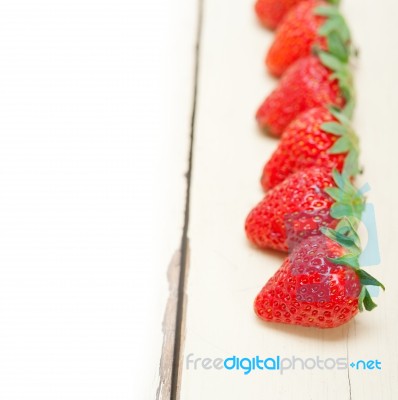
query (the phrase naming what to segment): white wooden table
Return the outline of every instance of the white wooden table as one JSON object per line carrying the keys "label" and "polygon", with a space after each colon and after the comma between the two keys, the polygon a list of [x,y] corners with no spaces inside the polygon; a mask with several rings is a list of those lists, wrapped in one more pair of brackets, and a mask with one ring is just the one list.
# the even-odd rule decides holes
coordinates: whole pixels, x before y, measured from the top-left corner
{"label": "white wooden table", "polygon": [[[370,269],[387,284],[388,291],[376,300],[380,307],[373,312],[358,316],[352,323],[339,329],[324,331],[282,326],[271,326],[261,323],[252,312],[253,298],[282,262],[280,254],[259,251],[250,246],[245,239],[243,225],[246,213],[263,197],[258,181],[262,166],[276,146],[276,140],[261,135],[252,116],[262,98],[275,86],[275,82],[265,73],[262,61],[273,35],[257,25],[250,3],[246,1],[205,0],[199,63],[200,67],[194,136],[190,215],[188,236],[190,245],[189,276],[186,287],[187,299],[181,375],[181,400],[229,398],[238,400],[246,398],[299,399],[394,399],[398,397],[397,328],[398,297],[393,280],[398,215],[395,196],[398,192],[395,184],[398,162],[395,154],[398,143],[395,117],[398,100],[396,71],[398,67],[398,28],[395,21],[398,9],[395,1],[386,1],[380,6],[369,0],[344,0],[343,8],[361,53],[356,74],[359,97],[355,125],[361,138],[362,156],[365,172],[360,183],[369,182],[372,188],[368,199],[376,208],[382,264]],[[189,354],[194,358],[213,358],[267,356],[339,358],[346,357],[351,361],[377,359],[382,361],[382,371],[332,370],[292,371],[282,374],[256,371],[246,376],[240,371],[194,369],[185,365]]]}

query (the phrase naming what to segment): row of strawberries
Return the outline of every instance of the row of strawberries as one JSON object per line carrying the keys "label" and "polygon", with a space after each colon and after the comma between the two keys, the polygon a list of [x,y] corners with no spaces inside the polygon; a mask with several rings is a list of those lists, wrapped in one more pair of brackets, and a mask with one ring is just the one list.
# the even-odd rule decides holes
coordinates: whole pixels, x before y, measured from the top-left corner
{"label": "row of strawberries", "polygon": [[283,264],[257,296],[254,306],[256,314],[265,321],[323,328],[333,328],[348,322],[361,310],[371,310],[376,307],[368,290],[369,286],[385,287],[361,268],[361,244],[357,231],[366,202],[362,192],[354,187],[354,178],[360,171],[358,138],[350,124],[355,102],[350,60],[355,55],[349,29],[334,0],[257,0],[255,9],[260,20],[269,28],[277,28],[275,39],[266,57],[266,64],[270,72],[281,79],[279,85],[265,100],[256,114],[259,125],[271,134],[282,138],[278,147],[264,168],[261,183],[266,193],[264,198],[248,215],[245,226],[248,239],[259,248],[269,248],[289,253]]}

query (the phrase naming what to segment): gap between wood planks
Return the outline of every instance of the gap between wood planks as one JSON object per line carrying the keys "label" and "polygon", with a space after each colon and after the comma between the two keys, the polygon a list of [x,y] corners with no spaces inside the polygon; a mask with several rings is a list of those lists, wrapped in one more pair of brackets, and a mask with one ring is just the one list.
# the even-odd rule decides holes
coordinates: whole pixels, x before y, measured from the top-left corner
{"label": "gap between wood planks", "polygon": [[185,335],[185,311],[186,300],[185,289],[189,264],[189,243],[188,232],[190,211],[191,185],[196,116],[201,44],[204,0],[197,0],[197,27],[195,43],[192,108],[189,135],[188,168],[185,176],[187,181],[186,190],[184,221],[180,250],[176,252],[170,264],[168,272],[169,288],[170,295],[166,307],[165,315],[163,323],[163,331],[164,337],[161,360],[159,370],[159,383],[156,396],[157,400],[175,400],[179,399],[179,395],[181,380],[182,363],[181,361]]}

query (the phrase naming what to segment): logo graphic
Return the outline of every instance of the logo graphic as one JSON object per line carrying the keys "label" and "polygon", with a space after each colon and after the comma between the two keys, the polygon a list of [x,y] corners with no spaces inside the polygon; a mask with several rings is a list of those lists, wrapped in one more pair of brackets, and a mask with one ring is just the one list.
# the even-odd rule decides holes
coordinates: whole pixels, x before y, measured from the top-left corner
{"label": "logo graphic", "polygon": [[186,356],[185,368],[188,370],[196,370],[200,369],[207,370],[241,371],[244,375],[248,375],[255,371],[264,373],[268,371],[273,372],[278,371],[282,376],[286,370],[291,371],[299,370],[310,371],[315,369],[320,370],[346,370],[349,368],[360,371],[375,370],[382,370],[382,364],[378,359],[370,360],[357,360],[349,363],[348,359],[344,357],[336,358],[328,358],[324,359],[319,356],[307,358],[303,358],[294,356],[288,357],[282,357],[279,355],[272,357],[262,357],[258,356],[250,357],[239,357],[235,355],[225,358],[207,358],[196,357],[192,352]]}

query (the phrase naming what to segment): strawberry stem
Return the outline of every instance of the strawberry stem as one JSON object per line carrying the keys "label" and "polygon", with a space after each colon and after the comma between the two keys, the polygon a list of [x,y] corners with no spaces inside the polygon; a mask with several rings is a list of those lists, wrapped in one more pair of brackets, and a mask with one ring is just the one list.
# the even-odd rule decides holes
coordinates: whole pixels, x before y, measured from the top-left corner
{"label": "strawberry stem", "polygon": [[359,161],[359,140],[354,130],[352,129],[350,121],[346,115],[332,107],[329,107],[329,110],[333,116],[337,119],[337,122],[328,122],[321,125],[322,131],[338,136],[340,137],[329,151],[330,154],[336,154],[347,153],[344,164],[343,173],[350,178],[355,176],[360,172]]}
{"label": "strawberry stem", "polygon": [[348,26],[344,18],[337,7],[339,1],[332,0],[329,5],[320,6],[315,8],[314,14],[318,16],[322,16],[326,18],[325,23],[318,29],[318,34],[326,39],[327,46],[327,50],[322,50],[316,45],[313,50],[323,64],[333,72],[330,77],[331,81],[337,79],[341,93],[345,99],[346,103],[343,112],[351,119],[355,105],[355,97],[352,73],[349,63],[351,55],[356,53],[351,41],[351,34]]}
{"label": "strawberry stem", "polygon": [[332,206],[330,212],[332,217],[336,219],[341,219],[345,217],[352,217],[358,220],[360,220],[365,207],[365,199],[363,195],[351,182],[348,175],[344,174],[340,174],[337,170],[333,170],[332,175],[337,187],[326,188],[325,192],[336,201]]}
{"label": "strawberry stem", "polygon": [[374,286],[379,287],[385,290],[385,286],[383,284],[360,267],[359,259],[362,252],[359,236],[355,227],[360,223],[356,218],[352,216],[350,217],[345,217],[340,221],[335,230],[325,227],[321,227],[321,232],[327,237],[338,244],[346,250],[346,252],[344,256],[337,258],[329,258],[329,260],[335,264],[344,265],[354,269],[361,283],[361,291],[358,300],[358,306],[360,311],[366,310],[369,311],[373,310],[377,305],[373,301],[371,296],[367,288],[370,286]]}

